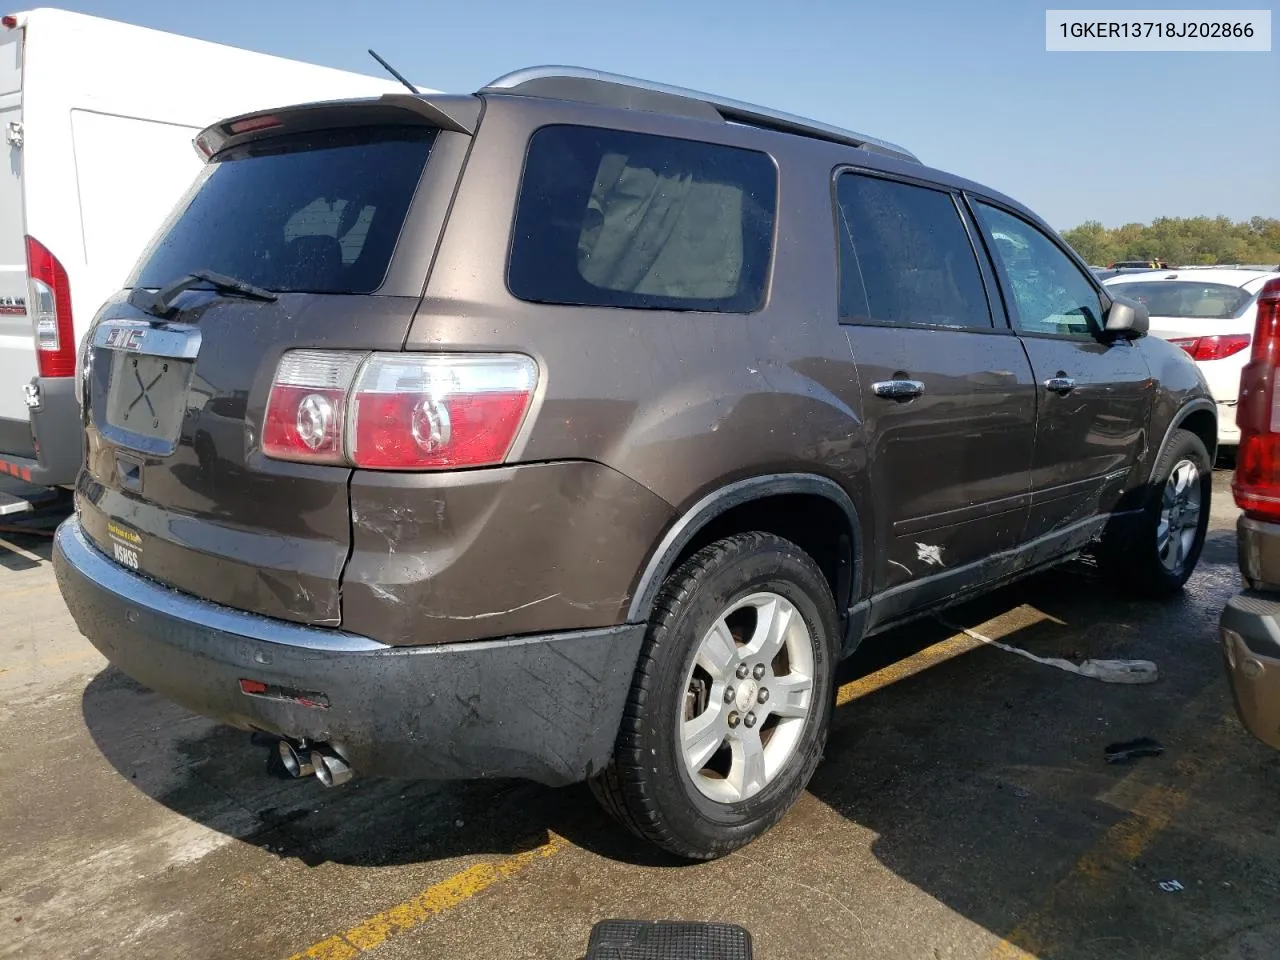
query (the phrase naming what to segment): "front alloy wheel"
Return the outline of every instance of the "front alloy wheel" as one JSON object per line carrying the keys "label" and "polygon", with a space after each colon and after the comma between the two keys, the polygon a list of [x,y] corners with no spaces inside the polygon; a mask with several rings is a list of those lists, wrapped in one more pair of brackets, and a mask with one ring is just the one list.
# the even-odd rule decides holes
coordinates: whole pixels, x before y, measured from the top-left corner
{"label": "front alloy wheel", "polygon": [[1160,519],[1157,529],[1157,549],[1163,567],[1172,574],[1178,574],[1195,547],[1199,535],[1201,502],[1200,486],[1202,477],[1196,465],[1191,459],[1181,459],[1173,468],[1163,488]]}

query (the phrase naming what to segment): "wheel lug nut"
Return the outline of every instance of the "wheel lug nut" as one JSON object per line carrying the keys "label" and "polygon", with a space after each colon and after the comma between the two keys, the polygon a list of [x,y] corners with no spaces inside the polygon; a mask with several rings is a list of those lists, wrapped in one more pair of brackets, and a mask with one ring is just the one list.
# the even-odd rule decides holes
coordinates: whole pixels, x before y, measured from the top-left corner
{"label": "wheel lug nut", "polygon": [[768,689],[762,687],[758,692],[757,699],[759,704],[763,704],[767,702],[769,698],[769,693]]}
{"label": "wheel lug nut", "polygon": [[756,725],[757,719],[753,712],[749,712],[744,719],[745,727],[751,728]]}
{"label": "wheel lug nut", "polygon": [[[735,711],[732,711],[728,714],[727,721],[730,728],[735,728],[739,725],[740,719],[739,713]],[[751,719],[749,726],[754,724],[754,719]]]}
{"label": "wheel lug nut", "polygon": [[764,676],[765,670],[764,664],[756,664],[752,671],[754,679],[759,680]]}
{"label": "wheel lug nut", "polygon": [[745,664],[739,664],[736,670],[736,675],[738,679],[747,679],[749,672],[749,667]]}
{"label": "wheel lug nut", "polygon": [[735,688],[730,685],[725,687],[723,698],[725,703],[731,703],[735,700],[736,694]]}

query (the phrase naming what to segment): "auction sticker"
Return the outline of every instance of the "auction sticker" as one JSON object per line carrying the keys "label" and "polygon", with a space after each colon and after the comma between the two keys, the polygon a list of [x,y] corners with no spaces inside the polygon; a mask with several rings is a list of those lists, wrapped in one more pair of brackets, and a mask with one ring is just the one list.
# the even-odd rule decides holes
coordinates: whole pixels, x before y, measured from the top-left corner
{"label": "auction sticker", "polygon": [[114,559],[123,566],[135,571],[139,569],[142,550],[142,538],[139,532],[117,520],[109,520],[107,528],[112,547]]}

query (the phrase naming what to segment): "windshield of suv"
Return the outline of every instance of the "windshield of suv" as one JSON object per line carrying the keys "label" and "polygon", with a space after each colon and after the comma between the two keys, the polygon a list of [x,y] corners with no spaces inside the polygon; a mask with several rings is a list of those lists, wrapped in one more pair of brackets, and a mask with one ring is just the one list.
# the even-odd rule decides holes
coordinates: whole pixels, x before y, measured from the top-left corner
{"label": "windshield of suv", "polygon": [[1152,282],[1136,282],[1111,285],[1109,289],[1118,295],[1145,304],[1152,316],[1178,318],[1225,319],[1237,316],[1252,299],[1252,294],[1241,288],[1223,284],[1188,281],[1156,281]]}
{"label": "windshield of suv", "polygon": [[189,194],[185,206],[145,256],[134,285],[155,288],[197,271],[217,272],[272,291],[353,294],[369,293],[381,285],[436,132],[422,127],[364,128],[299,134],[258,141],[227,151],[211,162]]}

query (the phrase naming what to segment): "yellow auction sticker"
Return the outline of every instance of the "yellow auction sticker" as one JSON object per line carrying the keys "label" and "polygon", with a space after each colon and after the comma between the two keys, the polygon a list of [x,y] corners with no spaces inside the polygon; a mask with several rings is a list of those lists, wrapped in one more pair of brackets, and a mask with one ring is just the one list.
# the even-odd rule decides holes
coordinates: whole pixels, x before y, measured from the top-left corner
{"label": "yellow auction sticker", "polygon": [[116,521],[108,521],[107,530],[111,542],[114,559],[122,565],[132,570],[139,570],[142,548],[142,538],[138,532]]}

